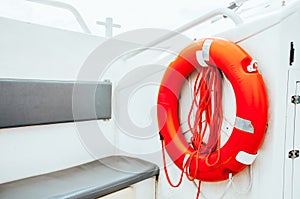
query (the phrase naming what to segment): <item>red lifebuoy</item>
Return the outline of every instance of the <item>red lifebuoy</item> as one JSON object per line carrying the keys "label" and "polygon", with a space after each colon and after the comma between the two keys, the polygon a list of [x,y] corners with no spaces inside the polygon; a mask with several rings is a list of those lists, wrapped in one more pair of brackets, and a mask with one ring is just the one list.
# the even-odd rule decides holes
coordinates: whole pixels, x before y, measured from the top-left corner
{"label": "red lifebuoy", "polygon": [[[193,154],[194,150],[187,142],[183,136],[178,117],[178,97],[180,93],[182,85],[187,77],[198,67],[205,64],[214,66],[220,69],[232,85],[236,99],[236,119],[234,128],[230,137],[224,146],[219,149],[220,156],[218,164],[208,165],[206,159],[208,154],[202,154],[197,158],[192,156],[189,165],[189,173],[196,175],[193,177],[202,181],[219,181],[226,180],[230,174],[234,175],[244,169],[247,165],[252,164],[263,141],[267,125],[268,111],[268,106],[266,90],[263,79],[251,57],[240,47],[234,43],[225,40],[212,38],[213,39],[205,39],[195,43],[182,50],[178,57],[169,66],[166,70],[162,80],[158,95],[158,109],[157,109],[159,129],[169,155],[176,165],[183,171],[186,159],[189,155]],[[212,162],[218,158],[217,150],[208,155]]]}

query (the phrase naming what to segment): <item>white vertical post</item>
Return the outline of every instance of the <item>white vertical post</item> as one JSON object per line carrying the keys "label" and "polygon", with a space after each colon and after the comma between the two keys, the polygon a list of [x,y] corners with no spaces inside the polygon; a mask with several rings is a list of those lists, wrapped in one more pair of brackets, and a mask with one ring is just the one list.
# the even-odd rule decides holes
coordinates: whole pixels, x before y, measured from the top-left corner
{"label": "white vertical post", "polygon": [[97,21],[96,24],[100,25],[104,25],[106,30],[105,33],[105,37],[110,38],[112,37],[113,33],[113,28],[121,28],[121,25],[117,24],[115,24],[113,23],[113,19],[111,17],[107,17],[105,20],[105,22]]}

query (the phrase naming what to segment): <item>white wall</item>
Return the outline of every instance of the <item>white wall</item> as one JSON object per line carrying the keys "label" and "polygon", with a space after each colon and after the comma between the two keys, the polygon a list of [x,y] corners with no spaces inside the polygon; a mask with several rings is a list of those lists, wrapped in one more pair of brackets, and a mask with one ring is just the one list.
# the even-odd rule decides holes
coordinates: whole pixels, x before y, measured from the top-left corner
{"label": "white wall", "polygon": [[[40,79],[45,80],[76,80],[79,71],[83,63],[87,57],[103,40],[102,38],[82,34],[69,31],[65,31],[18,21],[0,18],[0,66],[1,70],[0,74],[0,78]],[[0,154],[1,158],[0,163],[0,183],[61,169],[87,162],[94,158],[87,151],[82,144],[82,140],[74,123],[63,124],[45,125],[30,127],[4,129],[0,129]],[[103,157],[111,149],[104,144]],[[93,126],[95,122],[81,122],[80,124]],[[113,141],[112,133],[107,134]],[[105,122],[99,121],[100,124],[107,125]]]}

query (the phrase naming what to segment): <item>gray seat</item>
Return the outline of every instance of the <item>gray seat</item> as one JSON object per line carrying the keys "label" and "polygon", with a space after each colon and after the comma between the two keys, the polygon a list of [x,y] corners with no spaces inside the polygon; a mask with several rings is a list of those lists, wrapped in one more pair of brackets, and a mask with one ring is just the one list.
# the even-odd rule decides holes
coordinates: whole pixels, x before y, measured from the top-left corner
{"label": "gray seat", "polygon": [[88,198],[88,199],[100,197],[119,190],[146,179],[159,175],[159,170],[158,166],[140,159],[122,156],[112,156],[71,168],[47,174],[2,184],[0,186],[0,199],[29,199],[52,198]]}

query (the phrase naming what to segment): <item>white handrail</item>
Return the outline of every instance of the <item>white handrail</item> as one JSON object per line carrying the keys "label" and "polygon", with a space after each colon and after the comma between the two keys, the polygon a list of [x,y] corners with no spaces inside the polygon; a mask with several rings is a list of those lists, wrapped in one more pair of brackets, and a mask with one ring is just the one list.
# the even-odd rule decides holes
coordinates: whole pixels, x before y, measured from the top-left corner
{"label": "white handrail", "polygon": [[60,8],[65,9],[72,13],[75,17],[80,26],[84,32],[84,33],[91,34],[91,32],[90,30],[84,21],[82,17],[75,7],[72,6],[72,5],[62,2],[50,0],[26,0],[28,1],[36,3],[38,3],[51,6]]}
{"label": "white handrail", "polygon": [[231,19],[235,24],[235,25],[239,25],[243,23],[243,21],[239,15],[238,15],[233,11],[227,8],[220,8],[211,11],[201,16],[182,26],[181,26],[167,34],[151,42],[147,45],[145,49],[142,49],[138,51],[136,51],[127,56],[125,59],[128,59],[139,54],[144,51],[147,48],[155,46],[160,43],[169,39],[172,38],[180,33],[184,32],[200,24],[205,22],[210,19],[216,16],[221,15],[225,16]]}

